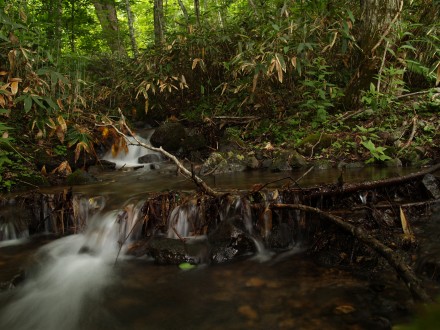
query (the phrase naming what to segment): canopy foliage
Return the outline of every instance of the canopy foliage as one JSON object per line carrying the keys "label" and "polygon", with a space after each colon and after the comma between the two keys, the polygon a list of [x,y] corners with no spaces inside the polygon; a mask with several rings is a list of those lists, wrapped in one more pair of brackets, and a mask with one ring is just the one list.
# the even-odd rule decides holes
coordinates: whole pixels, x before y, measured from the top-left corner
{"label": "canopy foliage", "polygon": [[[269,1],[251,0],[180,0],[176,1],[116,0],[3,0],[0,13],[0,156],[1,188],[8,188],[15,183],[25,181],[21,176],[42,155],[55,156],[73,154],[73,163],[79,163],[88,155],[94,155],[93,145],[97,142],[93,127],[105,116],[116,115],[119,107],[131,121],[147,120],[158,122],[171,117],[192,122],[203,122],[217,116],[255,116],[259,119],[246,127],[230,127],[230,132],[256,144],[268,142],[298,146],[309,133],[319,131],[339,134],[331,150],[339,157],[349,157],[355,146],[369,152],[373,161],[385,159],[377,129],[392,131],[411,122],[417,116],[426,116],[418,122],[424,133],[415,144],[434,143],[437,136],[439,99],[435,87],[440,81],[439,38],[439,2],[430,0],[388,1],[280,0]],[[426,96],[419,102],[409,102],[405,95],[420,91]],[[410,150],[398,144],[396,153]]]}

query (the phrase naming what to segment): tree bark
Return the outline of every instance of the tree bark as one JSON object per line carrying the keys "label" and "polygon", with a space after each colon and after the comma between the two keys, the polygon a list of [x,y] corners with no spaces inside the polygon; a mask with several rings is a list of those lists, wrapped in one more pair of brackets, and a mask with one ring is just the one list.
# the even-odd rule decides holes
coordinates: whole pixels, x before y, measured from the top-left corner
{"label": "tree bark", "polygon": [[133,53],[133,57],[136,59],[139,55],[136,39],[134,26],[134,22],[133,15],[131,9],[130,1],[126,0],[125,3],[126,3],[126,7],[128,23],[130,36],[131,44]]}
{"label": "tree bark", "polygon": [[196,19],[196,20],[198,27],[201,27],[200,20],[200,5],[199,0],[194,0],[194,8]]}
{"label": "tree bark", "polygon": [[94,0],[93,2],[95,9],[96,14],[101,25],[103,35],[112,53],[117,54],[123,56],[127,56],[126,50],[123,45],[119,31],[119,23],[115,6],[114,0]]}
{"label": "tree bark", "polygon": [[154,0],[154,28],[155,44],[157,48],[161,48],[164,42],[165,38],[165,20],[163,4],[163,0]]}
{"label": "tree bark", "polygon": [[375,76],[379,73],[381,60],[380,54],[377,50],[382,50],[381,46],[385,38],[389,38],[402,10],[403,0],[363,0],[361,3],[361,15],[357,29],[358,33],[356,39],[361,52],[358,55],[358,65],[345,90],[345,98],[344,103],[347,109],[351,110],[355,110],[360,107],[360,100],[362,91],[368,90],[371,83],[375,81]]}
{"label": "tree bark", "polygon": [[181,0],[178,0],[178,2],[180,9],[181,9],[185,19],[185,20],[188,25],[189,17],[188,12],[185,6]]}

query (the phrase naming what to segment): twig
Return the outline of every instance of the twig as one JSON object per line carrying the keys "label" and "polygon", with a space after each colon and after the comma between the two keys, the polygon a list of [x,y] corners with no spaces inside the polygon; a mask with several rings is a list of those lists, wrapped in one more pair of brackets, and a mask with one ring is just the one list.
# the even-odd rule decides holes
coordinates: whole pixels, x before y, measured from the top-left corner
{"label": "twig", "polygon": [[314,153],[314,149],[321,141],[323,134],[323,132],[321,132],[320,136],[317,142],[313,145],[311,149],[311,153],[309,158],[312,158]]}
{"label": "twig", "polygon": [[297,185],[300,180],[301,180],[311,172],[314,168],[314,166],[312,166],[304,173],[298,178],[295,180],[290,177],[286,177],[268,182],[263,185],[257,190],[251,191],[254,193],[260,191],[264,188],[270,184],[285,180],[289,179],[289,180],[293,181],[293,185]]}
{"label": "twig", "polygon": [[417,116],[418,115],[414,116],[412,120],[413,122],[412,133],[411,131],[410,137],[409,137],[407,142],[401,147],[401,151],[409,146],[414,138],[415,134],[417,130]]}
{"label": "twig", "polygon": [[381,92],[380,91],[381,78],[385,62],[387,50],[388,50],[389,42],[388,40],[386,43],[386,45],[384,51],[380,68],[378,74],[378,79],[376,89],[377,93]]}
{"label": "twig", "polygon": [[312,207],[300,204],[271,204],[270,208],[282,208],[295,209],[316,214],[329,220],[344,230],[352,234],[356,238],[373,249],[387,261],[396,271],[404,281],[407,287],[415,299],[426,302],[432,301],[432,300],[421,285],[421,281],[404,261],[400,255],[374,237],[363,230],[348,223],[338,216],[332,215],[317,208]]}
{"label": "twig", "polygon": [[[405,94],[394,97],[397,99],[408,97],[419,95],[428,94],[432,92],[433,90],[433,89],[431,89],[427,90],[421,91]],[[438,89],[434,89],[435,90],[435,91],[440,92],[440,88],[436,88]]]}

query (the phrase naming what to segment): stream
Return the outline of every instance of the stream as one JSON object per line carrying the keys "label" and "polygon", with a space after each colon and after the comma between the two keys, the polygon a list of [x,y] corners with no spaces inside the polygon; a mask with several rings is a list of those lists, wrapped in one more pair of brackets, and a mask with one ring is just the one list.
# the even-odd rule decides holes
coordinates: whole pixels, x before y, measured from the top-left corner
{"label": "stream", "polygon": [[[98,211],[90,214],[85,232],[56,239],[44,235],[13,241],[17,244],[0,244],[0,282],[9,280],[25,268],[25,280],[13,289],[0,292],[0,329],[10,330],[139,329],[371,329],[391,329],[392,325],[409,320],[412,304],[410,294],[391,269],[375,274],[366,274],[348,269],[322,266],[305,253],[300,242],[280,253],[269,253],[262,248],[254,255],[240,261],[218,265],[202,264],[187,268],[174,265],[160,266],[147,257],[135,258],[124,254],[126,246],[119,246],[121,227],[117,220],[119,208],[140,200],[145,193],[170,190],[193,190],[192,183],[178,176],[169,164],[161,161],[156,167],[133,171],[120,171],[100,174],[100,182],[92,185],[74,187],[74,192],[88,196],[103,196],[105,201]],[[273,186],[285,184],[287,175],[293,180],[305,172],[274,173],[266,172],[243,172],[207,178],[207,183],[218,189],[248,189],[255,184],[277,181]],[[411,169],[368,169],[346,171],[344,179],[352,182],[378,179],[408,173]],[[300,182],[303,186],[335,182],[340,173],[335,170],[315,171],[308,175]],[[122,159],[120,167],[130,161]]]}

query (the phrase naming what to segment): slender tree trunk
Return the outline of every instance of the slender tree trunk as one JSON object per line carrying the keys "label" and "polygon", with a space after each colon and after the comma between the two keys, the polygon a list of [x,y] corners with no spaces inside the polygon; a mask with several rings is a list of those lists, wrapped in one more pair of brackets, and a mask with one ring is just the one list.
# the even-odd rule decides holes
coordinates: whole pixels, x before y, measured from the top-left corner
{"label": "slender tree trunk", "polygon": [[190,20],[189,19],[188,11],[187,10],[185,6],[181,0],[177,0],[180,8],[181,9],[186,21]]}
{"label": "slender tree trunk", "polygon": [[155,41],[156,47],[160,48],[163,45],[165,37],[165,21],[163,4],[163,0],[154,0],[154,31]]}
{"label": "slender tree trunk", "polygon": [[403,4],[403,0],[364,0],[360,3],[362,12],[357,29],[359,31],[357,37],[357,43],[361,50],[356,71],[348,84],[345,93],[345,106],[350,110],[356,110],[360,105],[361,91],[368,90],[371,83],[375,81],[375,77],[379,72],[381,65],[381,60],[384,50],[383,46],[386,44],[385,39],[392,39],[393,29],[399,17]]}
{"label": "slender tree trunk", "polygon": [[75,51],[75,29],[74,31],[75,25],[75,0],[71,0],[71,28],[70,39],[70,44],[71,52],[74,53]]}
{"label": "slender tree trunk", "polygon": [[199,28],[201,26],[200,21],[200,4],[199,0],[194,0],[194,8],[197,24]]}
{"label": "slender tree trunk", "polygon": [[127,54],[120,37],[119,28],[119,23],[115,6],[115,0],[93,0],[94,5],[96,14],[101,25],[103,35],[110,49],[113,53],[121,55],[126,57]]}
{"label": "slender tree trunk", "polygon": [[131,10],[131,6],[129,0],[126,0],[125,3],[126,3],[126,7],[128,22],[130,37],[133,54],[133,56],[135,59],[139,56],[136,40],[135,34],[134,23],[133,15]]}
{"label": "slender tree trunk", "polygon": [[44,2],[45,8],[48,14],[48,19],[49,27],[47,31],[47,37],[49,41],[51,47],[59,52],[61,48],[61,21],[62,13],[61,0],[52,0],[45,3]]}

